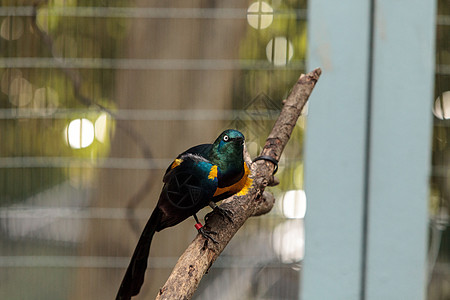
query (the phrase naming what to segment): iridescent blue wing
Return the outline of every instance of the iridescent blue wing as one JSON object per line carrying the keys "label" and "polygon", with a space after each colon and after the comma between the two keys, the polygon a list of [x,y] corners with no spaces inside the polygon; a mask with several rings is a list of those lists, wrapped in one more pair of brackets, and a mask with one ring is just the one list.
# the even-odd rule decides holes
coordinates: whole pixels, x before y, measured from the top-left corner
{"label": "iridescent blue wing", "polygon": [[182,156],[186,156],[188,154],[192,154],[207,159],[208,154],[212,146],[212,144],[202,144],[190,148],[184,152],[178,155],[177,157],[167,169],[165,174],[167,175],[168,172],[172,169],[179,164],[180,159]]}
{"label": "iridescent blue wing", "polygon": [[161,193],[158,205],[165,215],[158,230],[175,225],[194,214],[207,205],[213,197],[218,185],[217,177],[219,172],[218,167],[202,157],[194,154],[187,153],[182,155],[173,162],[164,176],[164,186]]}

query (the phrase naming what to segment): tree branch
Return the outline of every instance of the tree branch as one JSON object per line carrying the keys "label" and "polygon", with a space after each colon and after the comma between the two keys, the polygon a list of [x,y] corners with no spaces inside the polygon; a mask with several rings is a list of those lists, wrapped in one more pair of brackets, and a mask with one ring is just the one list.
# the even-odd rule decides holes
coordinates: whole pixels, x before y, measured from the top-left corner
{"label": "tree branch", "polygon": [[[252,187],[246,195],[229,198],[223,201],[221,207],[230,210],[233,214],[233,222],[214,214],[209,218],[206,224],[207,229],[216,232],[214,237],[219,243],[213,244],[198,234],[179,259],[166,283],[160,290],[156,299],[190,299],[196,290],[200,281],[238,230],[249,217],[263,214],[269,212],[273,206],[274,202],[273,196],[263,194],[265,187],[271,184],[275,181],[272,174],[275,168],[272,162],[260,160],[250,164],[253,181]],[[302,74],[284,103],[284,106],[266,142],[261,154],[271,156],[278,161],[288,141],[300,114],[321,74],[321,69],[317,69],[305,75]]]}

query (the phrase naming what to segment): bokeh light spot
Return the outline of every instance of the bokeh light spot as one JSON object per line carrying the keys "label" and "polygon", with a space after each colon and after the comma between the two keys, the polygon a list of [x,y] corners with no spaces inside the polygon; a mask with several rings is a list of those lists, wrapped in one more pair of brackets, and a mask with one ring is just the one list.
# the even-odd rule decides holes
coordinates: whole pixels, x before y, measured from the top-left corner
{"label": "bokeh light spot", "polygon": [[8,69],[2,74],[1,83],[1,90],[4,94],[9,95],[11,84],[14,79],[22,77],[22,72],[18,69]]}
{"label": "bokeh light spot", "polygon": [[450,119],[450,91],[444,91],[441,96],[436,99],[433,108],[433,114],[438,118],[442,120],[446,119]]}
{"label": "bokeh light spot", "polygon": [[259,1],[251,4],[247,11],[247,20],[250,26],[256,29],[264,29],[268,27],[272,24],[273,20],[273,10],[271,6],[267,3],[263,1]]}
{"label": "bokeh light spot", "polygon": [[102,113],[97,119],[95,122],[95,136],[97,140],[103,143],[104,143],[107,135],[107,126],[108,116],[106,113]]}
{"label": "bokeh light spot", "polygon": [[94,140],[94,126],[90,120],[84,118],[72,120],[69,124],[66,129],[66,139],[70,147],[77,149],[88,147]]}
{"label": "bokeh light spot", "polygon": [[301,261],[304,257],[304,246],[305,242],[304,231],[304,225],[303,220],[288,220],[278,225],[274,229],[272,237],[272,243],[274,251],[278,256],[280,260],[284,263],[292,263]]}
{"label": "bokeh light spot", "polygon": [[55,112],[59,104],[59,97],[57,91],[49,87],[44,87],[35,90],[32,106],[35,111],[41,113],[45,115],[51,114]]}
{"label": "bokeh light spot", "polygon": [[294,48],[291,42],[287,38],[282,36],[278,36],[269,41],[266,47],[266,51],[267,59],[271,62],[276,66],[283,66],[287,64],[292,58],[294,53]]}
{"label": "bokeh light spot", "polygon": [[10,40],[16,40],[20,38],[23,34],[24,32],[24,24],[22,18],[18,17],[13,17],[9,16],[4,19],[3,20],[0,26],[0,35],[3,39]]}
{"label": "bokeh light spot", "polygon": [[12,80],[9,89],[9,100],[12,104],[16,106],[21,107],[25,106],[30,103],[33,97],[33,89],[32,85],[29,81],[22,77],[17,77]]}
{"label": "bokeh light spot", "polygon": [[284,216],[288,218],[295,219],[301,219],[305,217],[307,204],[305,191],[301,190],[290,190],[285,193],[282,200],[282,211]]}

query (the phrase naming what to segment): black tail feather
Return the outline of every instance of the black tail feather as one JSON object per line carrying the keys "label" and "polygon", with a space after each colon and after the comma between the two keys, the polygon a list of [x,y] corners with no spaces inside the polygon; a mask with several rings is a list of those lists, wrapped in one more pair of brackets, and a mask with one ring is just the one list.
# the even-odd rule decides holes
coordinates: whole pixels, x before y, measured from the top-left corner
{"label": "black tail feather", "polygon": [[162,212],[157,206],[153,212],[144,229],[139,240],[132,257],[116,297],[116,300],[128,300],[139,293],[144,280],[145,273],[152,239],[157,227],[161,220]]}

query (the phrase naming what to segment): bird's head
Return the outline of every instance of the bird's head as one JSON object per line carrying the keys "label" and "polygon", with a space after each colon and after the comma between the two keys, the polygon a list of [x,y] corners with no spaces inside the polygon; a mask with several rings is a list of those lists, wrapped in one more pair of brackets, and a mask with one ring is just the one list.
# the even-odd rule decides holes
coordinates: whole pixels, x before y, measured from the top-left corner
{"label": "bird's head", "polygon": [[241,168],[243,163],[243,157],[244,135],[240,132],[236,130],[232,129],[228,129],[221,133],[218,137],[213,144],[210,155],[214,163],[218,164],[222,168],[226,168],[225,164],[226,165],[237,163]]}

